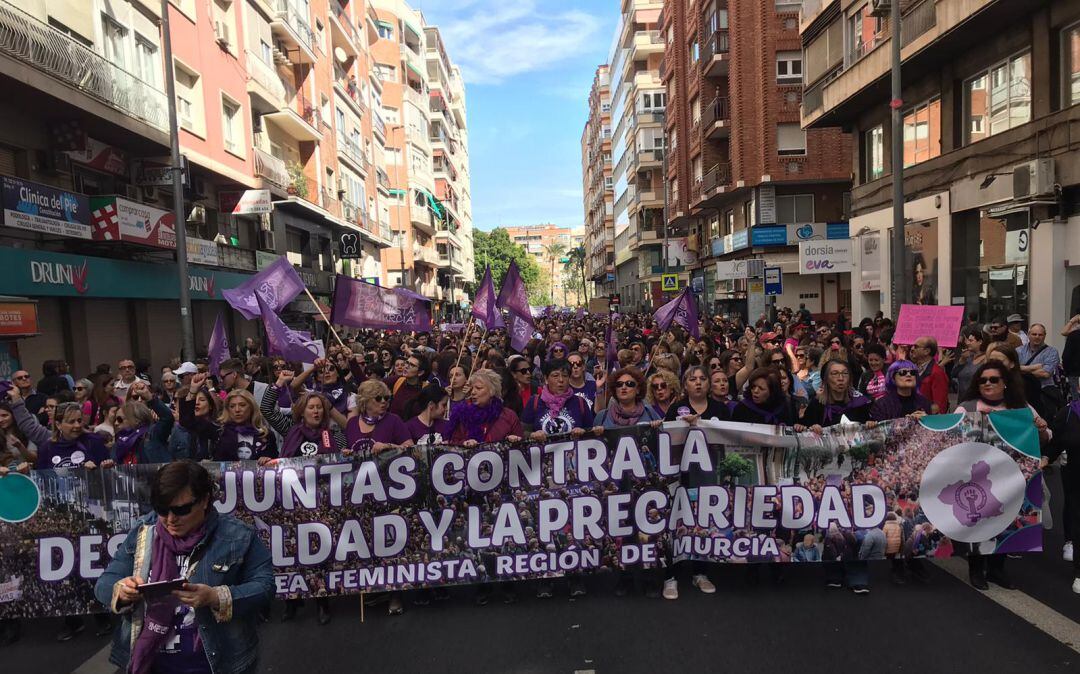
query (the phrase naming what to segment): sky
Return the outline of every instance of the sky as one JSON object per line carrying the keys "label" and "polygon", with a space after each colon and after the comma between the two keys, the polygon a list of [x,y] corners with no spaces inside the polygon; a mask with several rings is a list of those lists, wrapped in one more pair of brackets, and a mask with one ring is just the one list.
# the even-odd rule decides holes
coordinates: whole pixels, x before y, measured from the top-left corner
{"label": "sky", "polygon": [[473,224],[478,229],[551,222],[563,226],[581,226],[583,217],[580,139],[588,116],[588,97],[596,67],[606,62],[620,8],[619,0],[414,0],[410,4],[422,10],[426,24],[439,26],[451,60],[461,67],[466,84]]}

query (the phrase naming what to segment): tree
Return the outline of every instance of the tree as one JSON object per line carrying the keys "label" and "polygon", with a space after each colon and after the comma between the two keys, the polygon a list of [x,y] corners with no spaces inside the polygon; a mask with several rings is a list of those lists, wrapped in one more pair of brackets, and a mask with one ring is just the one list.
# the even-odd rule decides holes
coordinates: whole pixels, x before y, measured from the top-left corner
{"label": "tree", "polygon": [[501,287],[511,260],[516,261],[527,289],[532,293],[540,289],[540,269],[535,260],[523,247],[511,241],[506,230],[501,228],[497,228],[489,232],[475,229],[473,238],[475,266],[475,287],[478,288],[484,274],[485,266],[490,265],[496,289]]}
{"label": "tree", "polygon": [[587,305],[588,301],[585,264],[586,257],[584,245],[570,249],[568,256],[568,261],[566,265],[564,276],[564,281],[569,289],[574,292],[582,299],[584,304]]}
{"label": "tree", "polygon": [[557,301],[555,297],[554,281],[556,277],[555,272],[555,265],[556,261],[560,260],[566,252],[566,246],[561,243],[555,242],[544,247],[545,251],[549,257],[551,266],[550,273],[549,285],[553,305]]}

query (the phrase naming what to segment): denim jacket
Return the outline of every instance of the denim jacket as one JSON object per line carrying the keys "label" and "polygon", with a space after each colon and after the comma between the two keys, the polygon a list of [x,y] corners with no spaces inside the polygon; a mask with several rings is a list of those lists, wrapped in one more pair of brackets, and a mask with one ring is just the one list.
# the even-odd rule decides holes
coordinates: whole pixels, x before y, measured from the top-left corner
{"label": "denim jacket", "polygon": [[[205,536],[192,553],[193,562],[188,577],[190,582],[218,588],[222,603],[216,611],[206,608],[196,609],[196,619],[204,650],[214,674],[237,674],[253,670],[258,652],[256,628],[259,609],[268,604],[274,595],[273,569],[269,552],[252,528],[231,516],[218,514],[211,506]],[[143,625],[144,606],[141,602],[131,606],[117,606],[116,583],[134,574],[147,580],[153,546],[154,526],[158,518],[155,512],[142,518],[119,547],[105,572],[98,579],[95,589],[97,599],[123,618],[113,640],[110,662],[124,668],[128,666],[131,648]]]}

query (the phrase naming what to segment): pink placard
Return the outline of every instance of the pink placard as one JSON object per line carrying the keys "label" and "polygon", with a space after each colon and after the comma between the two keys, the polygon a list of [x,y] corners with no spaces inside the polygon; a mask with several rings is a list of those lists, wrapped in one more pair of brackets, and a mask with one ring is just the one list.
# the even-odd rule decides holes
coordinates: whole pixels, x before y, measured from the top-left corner
{"label": "pink placard", "polygon": [[905,304],[901,307],[893,340],[895,344],[911,345],[920,337],[933,337],[940,348],[952,348],[956,346],[965,308],[964,306],[938,306]]}

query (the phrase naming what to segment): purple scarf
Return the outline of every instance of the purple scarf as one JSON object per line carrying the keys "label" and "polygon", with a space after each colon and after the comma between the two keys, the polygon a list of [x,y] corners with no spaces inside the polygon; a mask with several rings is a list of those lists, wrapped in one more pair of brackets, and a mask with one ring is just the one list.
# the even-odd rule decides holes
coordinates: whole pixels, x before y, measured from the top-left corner
{"label": "purple scarf", "polygon": [[544,387],[541,391],[540,396],[541,401],[545,403],[546,406],[554,417],[559,414],[567,401],[575,395],[573,391],[570,387],[562,394],[557,395],[550,392],[548,388]]}
{"label": "purple scarf", "polygon": [[835,416],[838,419],[849,411],[862,407],[870,403],[869,396],[854,396],[844,404],[840,404],[830,403],[825,406],[824,417],[823,419],[826,424],[830,423]]}
{"label": "purple scarf", "polygon": [[[132,650],[129,670],[130,674],[147,674],[151,669],[160,649],[174,631],[174,615],[180,601],[171,595],[155,600],[147,600],[143,627],[136,640]],[[176,538],[169,534],[159,518],[154,527],[150,567],[150,577],[147,582],[175,580],[180,574],[176,559],[177,555],[189,555],[206,534],[206,523],[181,538]]]}
{"label": "purple scarf", "polygon": [[[136,448],[149,429],[149,425],[134,429],[122,430],[117,433],[115,437],[114,452],[114,459],[117,464],[122,464],[127,463],[128,458],[136,452]],[[133,457],[137,460],[137,454]]]}
{"label": "purple scarf", "polygon": [[621,405],[617,402],[608,408],[608,412],[615,423],[620,426],[629,426],[636,425],[644,413],[644,407],[642,403],[638,402],[630,413],[624,412]]}
{"label": "purple scarf", "polygon": [[281,454],[282,459],[297,456],[310,456],[310,452],[301,451],[301,446],[311,442],[317,446],[316,454],[326,454],[333,453],[336,449],[333,436],[328,426],[321,428],[310,428],[304,422],[294,424],[285,437]]}
{"label": "purple scarf", "polygon": [[467,431],[467,439],[475,440],[480,443],[485,442],[485,435],[487,427],[501,416],[503,409],[503,402],[497,398],[492,398],[487,406],[482,407],[469,403],[459,407],[452,412],[450,423],[451,427],[455,429],[463,425]]}
{"label": "purple scarf", "polygon": [[763,408],[754,403],[750,394],[748,394],[742,399],[741,403],[749,409],[762,417],[765,423],[777,425],[782,423],[782,416],[785,410],[783,404],[777,406],[774,410],[770,411]]}

